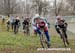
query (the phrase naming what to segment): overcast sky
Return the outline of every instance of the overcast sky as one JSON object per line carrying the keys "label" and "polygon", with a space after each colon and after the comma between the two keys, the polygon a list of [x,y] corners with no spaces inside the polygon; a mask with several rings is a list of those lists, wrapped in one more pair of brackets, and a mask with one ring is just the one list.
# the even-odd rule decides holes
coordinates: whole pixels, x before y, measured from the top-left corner
{"label": "overcast sky", "polygon": [[[55,0],[45,0],[49,2],[50,2],[50,5],[53,6],[53,1]],[[24,2],[27,1],[25,0],[20,0]],[[29,4],[30,2],[29,1],[31,0],[27,0],[28,1]],[[19,2],[19,0],[16,1]],[[44,1],[44,0],[43,0],[43,1]]]}
{"label": "overcast sky", "polygon": [[[53,0],[46,0],[47,1],[55,1]],[[25,0],[21,0],[22,1],[27,1]],[[20,1],[18,0],[16,0],[18,1]],[[43,1],[45,1],[43,0],[41,0]]]}

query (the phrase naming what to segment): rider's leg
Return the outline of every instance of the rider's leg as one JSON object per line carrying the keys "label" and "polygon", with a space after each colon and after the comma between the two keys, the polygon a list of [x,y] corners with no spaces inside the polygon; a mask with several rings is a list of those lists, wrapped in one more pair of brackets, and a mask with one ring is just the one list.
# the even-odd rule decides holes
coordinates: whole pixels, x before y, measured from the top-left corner
{"label": "rider's leg", "polygon": [[28,24],[27,30],[27,34],[31,35],[30,34],[30,27],[29,29],[30,26]]}
{"label": "rider's leg", "polygon": [[14,29],[14,23],[12,21],[11,26],[13,32]]}
{"label": "rider's leg", "polygon": [[66,38],[67,38],[67,34],[64,28],[63,30],[65,37]]}
{"label": "rider's leg", "polygon": [[14,25],[14,32],[16,35],[16,25]]}
{"label": "rider's leg", "polygon": [[18,34],[19,27],[20,26],[16,25],[16,31]]}
{"label": "rider's leg", "polygon": [[9,25],[7,23],[7,31],[9,31]]}
{"label": "rider's leg", "polygon": [[49,48],[50,46],[50,37],[48,31],[48,27],[45,27],[44,30],[48,43]]}
{"label": "rider's leg", "polygon": [[48,31],[45,31],[45,34],[48,42],[46,43],[48,43],[48,47],[50,47],[50,37]]}
{"label": "rider's leg", "polygon": [[41,34],[40,28],[37,28],[36,31],[40,36]]}
{"label": "rider's leg", "polygon": [[48,31],[45,31],[45,34],[48,42],[50,42],[50,37]]}
{"label": "rider's leg", "polygon": [[63,30],[65,37],[67,44],[69,45],[68,39],[65,27]]}
{"label": "rider's leg", "polygon": [[[45,26],[44,30],[48,43],[48,47],[50,47],[50,39],[48,31],[48,30]],[[39,35],[41,35],[41,33],[40,28],[37,28],[36,30]]]}

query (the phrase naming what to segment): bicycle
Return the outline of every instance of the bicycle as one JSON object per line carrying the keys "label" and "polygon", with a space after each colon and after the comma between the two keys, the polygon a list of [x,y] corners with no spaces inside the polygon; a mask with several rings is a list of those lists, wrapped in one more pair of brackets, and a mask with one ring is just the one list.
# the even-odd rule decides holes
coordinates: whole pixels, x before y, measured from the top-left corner
{"label": "bicycle", "polygon": [[7,24],[7,31],[9,31],[10,27],[10,22],[9,21],[5,24]]}
{"label": "bicycle", "polygon": [[30,32],[29,27],[30,26],[26,25],[24,27],[24,36],[25,34],[30,35]]}
{"label": "bicycle", "polygon": [[42,48],[50,48],[50,44],[49,44],[45,35],[44,36],[44,32],[42,28],[40,31],[41,31],[41,35],[39,35],[40,37],[40,41]]}
{"label": "bicycle", "polygon": [[9,31],[10,27],[10,25],[7,25],[7,31]]}
{"label": "bicycle", "polygon": [[66,37],[65,36],[64,31],[63,33],[63,28],[60,29],[61,33],[61,37],[64,43],[65,48],[67,45],[69,45],[69,43]]}
{"label": "bicycle", "polygon": [[14,25],[14,34],[18,33],[19,26],[18,25]]}

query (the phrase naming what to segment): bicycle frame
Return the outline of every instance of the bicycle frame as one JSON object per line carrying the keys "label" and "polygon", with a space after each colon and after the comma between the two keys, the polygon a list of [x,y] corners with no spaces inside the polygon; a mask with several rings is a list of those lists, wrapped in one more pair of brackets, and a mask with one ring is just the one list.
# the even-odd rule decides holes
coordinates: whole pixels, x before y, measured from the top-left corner
{"label": "bicycle frame", "polygon": [[41,35],[39,35],[40,37],[40,41],[43,49],[44,48],[48,48],[48,44],[46,36],[44,34],[44,30],[43,29],[39,30],[41,31]]}

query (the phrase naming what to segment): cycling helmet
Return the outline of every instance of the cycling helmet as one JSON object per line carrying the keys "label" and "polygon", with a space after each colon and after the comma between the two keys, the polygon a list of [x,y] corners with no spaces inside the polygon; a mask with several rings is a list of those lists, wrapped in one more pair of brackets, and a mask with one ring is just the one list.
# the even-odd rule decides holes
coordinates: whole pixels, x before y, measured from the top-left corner
{"label": "cycling helmet", "polygon": [[40,15],[39,14],[35,14],[34,18],[33,16],[34,19],[39,18],[40,18]]}
{"label": "cycling helmet", "polygon": [[56,18],[57,20],[61,20],[63,18],[61,16],[57,16]]}

